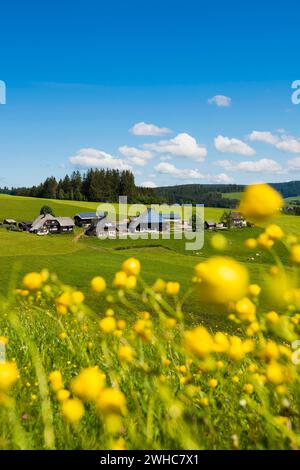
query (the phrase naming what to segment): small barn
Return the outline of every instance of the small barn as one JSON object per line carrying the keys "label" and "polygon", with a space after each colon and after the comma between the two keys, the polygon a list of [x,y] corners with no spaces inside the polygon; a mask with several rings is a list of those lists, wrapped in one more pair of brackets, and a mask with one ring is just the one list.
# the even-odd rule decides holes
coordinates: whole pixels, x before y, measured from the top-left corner
{"label": "small barn", "polygon": [[17,226],[17,222],[13,219],[7,218],[9,219],[5,219],[3,222],[4,225]]}
{"label": "small barn", "polygon": [[84,213],[80,213],[76,214],[74,218],[75,224],[76,226],[81,227],[86,227],[90,226],[93,222],[96,222],[104,218],[107,215],[103,212],[99,213],[93,212],[88,212]]}
{"label": "small barn", "polygon": [[236,212],[231,212],[231,217],[232,225],[235,227],[239,227],[239,228],[247,226],[247,223],[241,214],[242,213]]}
{"label": "small barn", "polygon": [[23,221],[18,224],[19,229],[23,231],[30,231],[30,230],[32,226],[32,222],[30,221]]}
{"label": "small barn", "polygon": [[204,224],[205,229],[210,230],[214,230],[216,229],[216,225],[217,225],[215,221],[211,220],[207,221],[205,221]]}

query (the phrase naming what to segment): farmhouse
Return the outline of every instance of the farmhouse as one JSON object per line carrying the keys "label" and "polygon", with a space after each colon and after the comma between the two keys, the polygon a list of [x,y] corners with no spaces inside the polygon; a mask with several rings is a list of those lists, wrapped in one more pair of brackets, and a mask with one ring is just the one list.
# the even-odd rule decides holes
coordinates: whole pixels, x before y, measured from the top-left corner
{"label": "farmhouse", "polygon": [[132,218],[128,226],[128,231],[133,232],[151,232],[149,231],[162,232],[168,230],[168,225],[164,218],[163,218],[162,214],[157,213],[154,209],[149,208],[139,216]]}
{"label": "farmhouse", "polygon": [[231,217],[232,225],[235,227],[243,227],[247,226],[247,222],[244,219],[242,215],[238,212],[231,212]]}
{"label": "farmhouse", "polygon": [[86,213],[80,213],[76,214],[74,218],[75,224],[76,226],[81,227],[87,227],[89,226],[94,222],[102,219],[107,215],[103,212],[99,213],[93,212],[88,212]]}
{"label": "farmhouse", "polygon": [[54,217],[49,214],[44,215],[40,215],[32,224],[29,232],[38,234],[57,233],[65,233],[72,232],[74,227],[74,223],[72,219],[68,217]]}

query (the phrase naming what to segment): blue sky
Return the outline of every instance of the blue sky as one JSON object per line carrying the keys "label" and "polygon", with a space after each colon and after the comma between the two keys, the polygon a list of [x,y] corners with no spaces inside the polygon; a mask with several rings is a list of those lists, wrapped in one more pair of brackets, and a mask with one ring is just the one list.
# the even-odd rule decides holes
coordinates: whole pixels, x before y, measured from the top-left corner
{"label": "blue sky", "polygon": [[300,78],[299,63],[299,1],[254,1],[249,2],[185,0],[132,0],[38,1],[28,0],[24,2],[12,0],[1,5],[0,52],[0,80],[5,81],[7,89],[6,105],[0,105],[0,185],[33,185],[50,175],[60,177],[76,168],[84,170],[91,166],[133,169],[138,184],[160,185],[219,182],[285,181],[300,178],[300,106],[292,103],[292,82]]}

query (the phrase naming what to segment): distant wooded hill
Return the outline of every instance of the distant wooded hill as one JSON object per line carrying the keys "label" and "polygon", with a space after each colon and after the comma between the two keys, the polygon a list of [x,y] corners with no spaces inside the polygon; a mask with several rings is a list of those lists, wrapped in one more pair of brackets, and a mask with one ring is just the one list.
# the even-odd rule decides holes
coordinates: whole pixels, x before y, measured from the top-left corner
{"label": "distant wooded hill", "polygon": [[[186,203],[192,203],[205,204],[206,206],[217,207],[235,207],[238,201],[238,200],[231,197],[226,198],[226,193],[238,193],[244,190],[245,185],[229,184],[188,184],[184,185],[159,187],[155,188],[155,194],[160,198],[171,204],[177,203],[181,204]],[[300,181],[290,181],[292,182],[274,183],[270,183],[275,189],[281,193],[284,198],[291,197],[295,197],[300,195]]]}

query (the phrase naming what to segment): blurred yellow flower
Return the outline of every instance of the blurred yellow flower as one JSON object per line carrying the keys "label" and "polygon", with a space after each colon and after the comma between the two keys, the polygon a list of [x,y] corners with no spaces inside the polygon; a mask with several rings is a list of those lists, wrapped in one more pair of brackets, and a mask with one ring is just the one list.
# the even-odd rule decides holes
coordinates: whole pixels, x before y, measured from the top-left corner
{"label": "blurred yellow flower", "polygon": [[252,394],[254,390],[254,389],[253,385],[250,383],[246,383],[243,388],[243,391],[248,394]]}
{"label": "blurred yellow flower", "polygon": [[63,389],[63,378],[61,372],[57,370],[53,371],[49,374],[49,380],[51,384],[53,390],[56,392],[61,389]]}
{"label": "blurred yellow flower", "polygon": [[256,318],[256,307],[254,303],[248,298],[244,297],[236,303],[236,311],[238,315],[241,320],[246,320],[250,322],[253,322]]}
{"label": "blurred yellow flower", "polygon": [[212,387],[213,389],[217,387],[218,383],[218,380],[217,380],[213,378],[209,379],[208,383],[211,389]]}
{"label": "blurred yellow flower", "polygon": [[70,397],[70,392],[68,390],[64,389],[57,390],[56,397],[59,402],[62,402],[66,400]]}
{"label": "blurred yellow flower", "polygon": [[118,353],[119,359],[124,362],[132,362],[132,361],[134,357],[134,353],[133,349],[129,346],[123,345],[125,346],[120,346]]}
{"label": "blurred yellow flower", "polygon": [[224,235],[220,234],[214,234],[211,239],[210,243],[213,249],[217,250],[218,251],[223,251],[227,249],[227,245],[228,245],[227,239]]}
{"label": "blurred yellow flower", "polygon": [[7,345],[9,341],[7,337],[4,336],[0,336],[0,343],[5,344],[3,345]]}
{"label": "blurred yellow flower", "polygon": [[105,374],[100,371],[97,367],[89,367],[82,370],[77,377],[73,378],[71,383],[71,387],[74,394],[80,398],[84,400],[96,400],[105,384]]}
{"label": "blurred yellow flower", "polygon": [[269,381],[276,385],[281,384],[284,380],[283,368],[280,364],[274,361],[270,363],[267,367],[266,372],[266,376],[268,380]]}
{"label": "blurred yellow flower", "polygon": [[38,290],[42,286],[43,280],[43,278],[41,274],[36,272],[33,272],[26,274],[23,279],[23,283],[24,287],[30,291]]}
{"label": "blurred yellow flower", "polygon": [[255,297],[259,296],[259,295],[261,291],[261,287],[259,285],[255,284],[250,284],[248,290],[249,294],[253,297]]}
{"label": "blurred yellow flower", "polygon": [[100,293],[104,291],[106,288],[106,282],[104,278],[100,276],[95,276],[91,281],[91,290],[96,293]]}
{"label": "blurred yellow flower", "polygon": [[97,400],[97,408],[102,412],[108,414],[110,413],[115,414],[126,414],[126,399],[124,394],[119,390],[115,388],[106,388],[101,391],[99,396]]}
{"label": "blurred yellow flower", "polygon": [[255,249],[257,246],[257,240],[253,238],[250,238],[245,241],[245,247],[249,249]]}
{"label": "blurred yellow flower", "polygon": [[84,414],[84,407],[82,403],[79,399],[75,398],[73,399],[68,399],[63,401],[62,406],[62,414],[66,421],[72,424],[75,424],[81,420]]}
{"label": "blurred yellow flower", "polygon": [[102,332],[106,333],[107,334],[111,333],[116,329],[117,325],[116,321],[114,317],[105,317],[99,321],[99,326]]}
{"label": "blurred yellow flower", "polygon": [[239,210],[248,221],[255,222],[265,222],[277,214],[283,205],[283,200],[280,194],[270,186],[266,184],[256,184],[247,186],[242,195],[239,207]]}
{"label": "blurred yellow flower", "polygon": [[132,275],[137,276],[140,272],[141,268],[140,261],[137,259],[132,257],[123,262],[122,266],[122,270],[128,275]]}
{"label": "blurred yellow flower", "polygon": [[184,342],[186,349],[191,352],[197,356],[202,358],[207,356],[211,352],[214,350],[214,343],[213,339],[209,333],[205,328],[200,326],[192,330],[185,332],[184,337],[185,341]]}
{"label": "blurred yellow flower", "polygon": [[291,247],[291,259],[295,264],[299,264],[300,262],[300,244],[296,244]]}
{"label": "blurred yellow flower", "polygon": [[84,301],[85,297],[83,293],[80,291],[76,291],[72,293],[72,301],[76,304],[80,304]]}
{"label": "blurred yellow flower", "polygon": [[180,288],[180,284],[177,282],[173,282],[169,281],[171,282],[167,282],[166,286],[166,290],[167,294],[173,296],[178,295]]}
{"label": "blurred yellow flower", "polygon": [[137,284],[137,279],[135,275],[129,275],[126,280],[126,281],[125,285],[126,289],[135,289]]}
{"label": "blurred yellow flower", "polygon": [[167,283],[163,280],[159,278],[158,278],[153,285],[153,290],[156,292],[163,292],[165,288],[166,284]]}
{"label": "blurred yellow flower", "polygon": [[271,239],[276,240],[283,238],[284,234],[283,230],[279,226],[275,224],[272,224],[268,226],[265,231],[266,233]]}
{"label": "blurred yellow flower", "polygon": [[274,244],[274,240],[270,238],[268,234],[265,231],[258,236],[257,241],[258,245],[263,248],[267,249],[271,248]]}
{"label": "blurred yellow flower", "polygon": [[114,277],[113,284],[115,287],[120,288],[124,288],[126,285],[127,278],[127,274],[123,271],[119,271],[117,272],[116,272]]}
{"label": "blurred yellow flower", "polygon": [[242,298],[247,291],[248,285],[248,273],[246,268],[241,264],[229,257],[213,257],[202,263],[198,264],[195,268],[196,276],[202,281],[198,287],[202,297],[202,300],[211,302],[222,303],[227,303],[231,301],[236,301]]}
{"label": "blurred yellow flower", "polygon": [[12,386],[16,383],[19,377],[19,372],[16,363],[12,361],[13,362],[0,362],[0,390],[5,392],[9,391]]}

